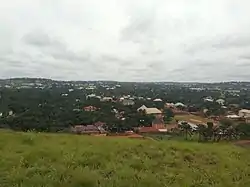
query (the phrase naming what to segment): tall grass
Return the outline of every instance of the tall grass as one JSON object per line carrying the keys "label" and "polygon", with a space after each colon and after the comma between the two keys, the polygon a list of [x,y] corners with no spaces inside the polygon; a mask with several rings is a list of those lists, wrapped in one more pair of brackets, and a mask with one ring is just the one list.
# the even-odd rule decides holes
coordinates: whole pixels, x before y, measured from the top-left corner
{"label": "tall grass", "polygon": [[161,186],[165,187],[169,186],[174,187],[208,187],[212,186],[221,187],[250,187],[250,151],[245,149],[226,144],[201,144],[194,142],[162,141],[121,139],[117,138],[99,137],[94,137],[60,134],[51,134],[19,133],[0,131],[0,187],[94,187],[98,186],[103,187],[156,187]]}

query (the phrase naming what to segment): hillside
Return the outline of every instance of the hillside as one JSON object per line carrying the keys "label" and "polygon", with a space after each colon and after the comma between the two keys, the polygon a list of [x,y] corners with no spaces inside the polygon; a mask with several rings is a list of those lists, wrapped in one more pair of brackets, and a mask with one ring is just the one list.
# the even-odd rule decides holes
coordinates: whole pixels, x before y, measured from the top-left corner
{"label": "hillside", "polygon": [[161,186],[182,187],[186,186],[201,187],[209,186],[232,187],[246,187],[250,186],[250,151],[242,148],[231,145],[219,144],[204,144],[185,142],[165,141],[159,142],[148,140],[137,140],[107,137],[92,137],[72,135],[56,134],[15,133],[13,132],[0,131],[0,187],[20,186],[25,187],[40,187],[44,186],[49,187],[92,187],[96,186],[107,187],[127,187],[131,186],[138,187],[145,187],[150,186],[154,187]]}

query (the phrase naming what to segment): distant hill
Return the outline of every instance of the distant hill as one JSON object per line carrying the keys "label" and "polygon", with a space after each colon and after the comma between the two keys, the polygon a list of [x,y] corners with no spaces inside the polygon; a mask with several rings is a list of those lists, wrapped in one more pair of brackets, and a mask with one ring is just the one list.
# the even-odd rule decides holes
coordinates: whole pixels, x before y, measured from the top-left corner
{"label": "distant hill", "polygon": [[36,186],[61,187],[113,187],[159,187],[166,186],[181,187],[185,186],[202,187],[214,186],[221,187],[250,187],[250,182],[249,178],[250,174],[250,151],[242,148],[224,144],[203,144],[187,142],[163,141],[159,142],[148,140],[140,140],[109,137],[96,137],[56,134],[19,133],[0,131],[0,187],[21,186],[29,187]]}

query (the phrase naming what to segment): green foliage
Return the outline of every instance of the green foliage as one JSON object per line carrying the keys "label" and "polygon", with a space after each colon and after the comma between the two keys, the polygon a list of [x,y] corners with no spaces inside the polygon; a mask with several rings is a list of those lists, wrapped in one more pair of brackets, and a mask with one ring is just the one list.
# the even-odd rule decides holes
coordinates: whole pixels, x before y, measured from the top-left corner
{"label": "green foliage", "polygon": [[160,187],[164,186],[179,187],[187,186],[242,187],[248,187],[250,184],[249,150],[225,144],[201,144],[193,142],[161,141],[120,139],[114,138],[80,136],[74,135],[34,133],[17,133],[0,131],[0,187],[7,187],[13,186],[38,187],[111,187]]}

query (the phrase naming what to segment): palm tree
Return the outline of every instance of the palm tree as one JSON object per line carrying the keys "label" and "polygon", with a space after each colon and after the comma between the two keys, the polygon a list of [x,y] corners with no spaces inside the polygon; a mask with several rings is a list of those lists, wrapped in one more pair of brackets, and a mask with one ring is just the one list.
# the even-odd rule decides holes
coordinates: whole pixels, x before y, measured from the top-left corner
{"label": "palm tree", "polygon": [[200,139],[204,138],[202,139],[204,140],[206,130],[206,126],[202,124],[198,124],[197,130],[199,138],[198,137],[198,141],[203,141]]}
{"label": "palm tree", "polygon": [[181,124],[179,124],[180,129],[185,133],[185,137],[186,141],[188,138],[188,133],[191,137],[192,133],[191,130],[192,130],[191,126],[186,122],[181,122]]}

